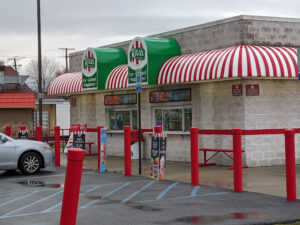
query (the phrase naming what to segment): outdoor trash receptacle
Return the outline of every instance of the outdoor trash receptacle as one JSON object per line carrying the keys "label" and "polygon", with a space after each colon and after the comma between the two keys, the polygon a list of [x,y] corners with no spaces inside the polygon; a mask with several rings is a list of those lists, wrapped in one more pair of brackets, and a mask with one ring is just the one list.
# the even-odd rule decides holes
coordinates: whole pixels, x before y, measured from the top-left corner
{"label": "outdoor trash receptacle", "polygon": [[166,134],[154,134],[152,138],[151,149],[151,164],[150,179],[159,180],[163,179],[165,175],[166,163],[166,146],[167,138]]}

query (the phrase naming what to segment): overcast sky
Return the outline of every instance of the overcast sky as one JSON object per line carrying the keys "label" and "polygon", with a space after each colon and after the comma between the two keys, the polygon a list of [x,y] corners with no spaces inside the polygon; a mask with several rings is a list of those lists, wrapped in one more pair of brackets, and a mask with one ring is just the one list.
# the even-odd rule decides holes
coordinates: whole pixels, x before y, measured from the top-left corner
{"label": "overcast sky", "polygon": [[[64,65],[63,51],[57,49],[67,47],[76,49],[75,51],[83,50],[89,47],[96,47],[122,41],[130,40],[137,36],[145,36],[204,23],[239,15],[254,15],[288,17],[300,18],[300,0],[209,0],[205,1],[201,0],[150,0],[146,1],[140,0],[113,0],[109,1],[99,0],[41,0],[42,55],[52,57]],[[18,64],[23,64],[20,68],[21,74],[26,74],[26,64],[33,58],[37,57],[37,12],[36,0],[1,0],[0,13],[0,60],[4,60],[6,64],[12,64],[12,61],[5,61],[12,56],[27,57],[19,60]]]}

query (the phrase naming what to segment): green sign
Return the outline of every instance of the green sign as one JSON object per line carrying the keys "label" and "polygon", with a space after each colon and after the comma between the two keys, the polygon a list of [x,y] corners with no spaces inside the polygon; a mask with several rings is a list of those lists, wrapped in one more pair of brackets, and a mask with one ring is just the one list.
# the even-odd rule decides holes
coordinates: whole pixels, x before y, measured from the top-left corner
{"label": "green sign", "polygon": [[88,90],[98,89],[97,74],[97,56],[93,48],[87,48],[85,52],[84,53],[82,63],[82,77],[83,89]]}
{"label": "green sign", "polygon": [[89,57],[85,59],[84,60],[84,67],[93,68],[95,68],[95,58]]}
{"label": "green sign", "polygon": [[136,77],[137,73],[141,73],[141,81],[143,85],[148,84],[148,58],[147,47],[145,42],[142,38],[138,37],[134,39],[133,39],[130,45],[128,52],[128,86],[136,86]]}
{"label": "green sign", "polygon": [[130,61],[133,61],[134,59],[139,60],[145,60],[145,49],[141,48],[133,48],[132,50],[131,48],[130,55]]}

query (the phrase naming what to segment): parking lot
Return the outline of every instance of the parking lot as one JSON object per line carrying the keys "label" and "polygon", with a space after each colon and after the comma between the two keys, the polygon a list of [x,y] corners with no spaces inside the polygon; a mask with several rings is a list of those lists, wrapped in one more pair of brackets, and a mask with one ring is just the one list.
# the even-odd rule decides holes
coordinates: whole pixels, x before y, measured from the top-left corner
{"label": "parking lot", "polygon": [[[102,174],[89,170],[83,170],[77,224],[270,224],[279,222],[300,220],[300,202],[287,202],[284,198],[275,196],[246,192],[240,194],[234,193],[229,189],[201,185],[194,187],[187,183],[172,181],[153,181],[145,177],[134,176],[128,177],[118,173],[106,173]],[[65,167],[51,167],[34,176],[24,176],[17,173],[2,173],[0,177],[0,224],[23,224],[39,225],[48,224],[59,224],[60,213],[65,171]]]}

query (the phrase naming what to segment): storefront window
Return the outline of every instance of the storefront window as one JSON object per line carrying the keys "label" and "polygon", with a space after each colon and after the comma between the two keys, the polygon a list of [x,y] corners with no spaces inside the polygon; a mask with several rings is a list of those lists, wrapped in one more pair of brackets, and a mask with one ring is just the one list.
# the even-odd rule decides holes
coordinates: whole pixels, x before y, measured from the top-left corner
{"label": "storefront window", "polygon": [[[128,110],[124,111],[109,111],[108,114],[109,129],[112,130],[123,130],[124,126],[130,126],[133,128],[131,129],[136,129],[137,125],[137,118],[136,114],[137,114],[136,110]],[[131,118],[132,116],[132,120]]]}
{"label": "storefront window", "polygon": [[164,131],[189,131],[192,121],[192,112],[191,107],[183,107],[181,108],[168,108],[156,109],[154,110],[155,116],[155,124],[160,123],[162,123]]}

